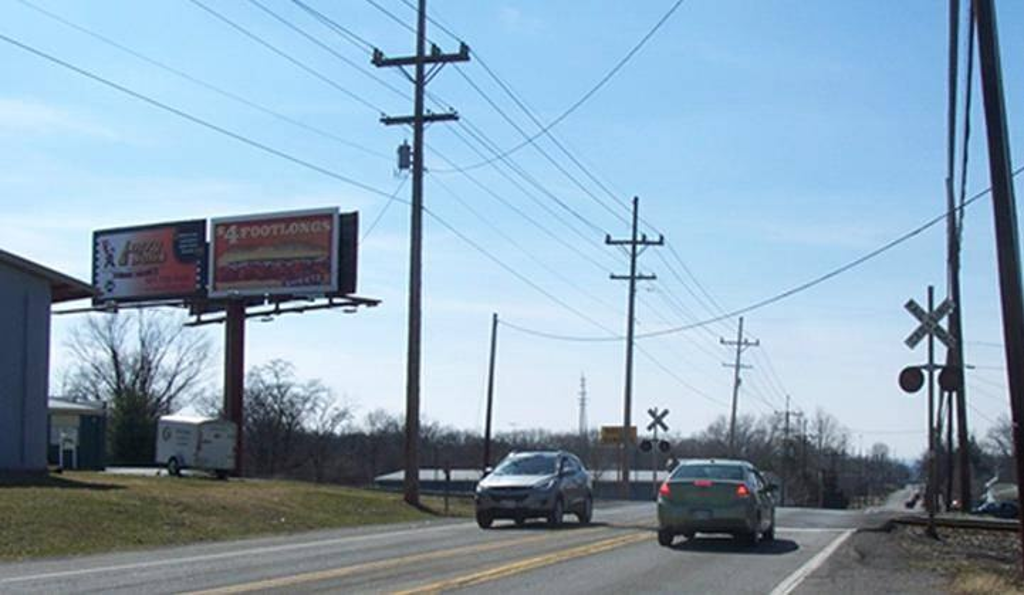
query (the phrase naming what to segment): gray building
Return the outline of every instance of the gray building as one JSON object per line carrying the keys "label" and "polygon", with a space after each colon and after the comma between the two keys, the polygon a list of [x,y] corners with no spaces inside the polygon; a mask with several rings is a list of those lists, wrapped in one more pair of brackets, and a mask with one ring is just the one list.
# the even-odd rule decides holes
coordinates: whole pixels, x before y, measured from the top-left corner
{"label": "gray building", "polygon": [[48,391],[51,304],[90,297],[93,292],[89,284],[4,251],[0,249],[0,471],[41,471],[47,467]]}

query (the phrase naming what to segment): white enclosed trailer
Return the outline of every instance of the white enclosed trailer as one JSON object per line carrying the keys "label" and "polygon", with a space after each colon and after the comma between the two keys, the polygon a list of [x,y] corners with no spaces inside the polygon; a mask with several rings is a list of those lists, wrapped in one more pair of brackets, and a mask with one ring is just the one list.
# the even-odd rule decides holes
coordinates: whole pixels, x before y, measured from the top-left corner
{"label": "white enclosed trailer", "polygon": [[211,471],[223,476],[235,469],[236,457],[236,425],[232,422],[227,420],[198,416],[180,415],[167,415],[159,418],[157,431],[156,464],[165,465],[171,475],[180,475],[181,470],[187,468]]}

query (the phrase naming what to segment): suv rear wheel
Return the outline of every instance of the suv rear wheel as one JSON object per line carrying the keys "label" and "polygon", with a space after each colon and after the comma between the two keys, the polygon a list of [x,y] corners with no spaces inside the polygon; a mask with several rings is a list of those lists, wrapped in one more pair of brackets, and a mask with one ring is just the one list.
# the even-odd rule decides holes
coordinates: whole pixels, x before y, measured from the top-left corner
{"label": "suv rear wheel", "polygon": [[593,514],[593,501],[592,497],[588,495],[585,499],[582,509],[576,516],[581,524],[588,524],[591,522]]}
{"label": "suv rear wheel", "polygon": [[477,523],[480,528],[486,529],[491,527],[493,523],[493,516],[489,513],[477,511],[476,515],[476,519]]}

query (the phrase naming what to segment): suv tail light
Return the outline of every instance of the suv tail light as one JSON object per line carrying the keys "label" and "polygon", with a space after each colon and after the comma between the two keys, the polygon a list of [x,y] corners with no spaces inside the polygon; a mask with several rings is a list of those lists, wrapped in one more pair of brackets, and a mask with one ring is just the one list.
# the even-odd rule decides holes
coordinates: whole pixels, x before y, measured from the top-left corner
{"label": "suv tail light", "polygon": [[750,492],[746,485],[740,484],[736,490],[736,496],[739,498],[745,498],[749,497]]}
{"label": "suv tail light", "polygon": [[659,496],[666,498],[670,496],[671,492],[670,491],[670,487],[668,481],[662,483],[659,489]]}

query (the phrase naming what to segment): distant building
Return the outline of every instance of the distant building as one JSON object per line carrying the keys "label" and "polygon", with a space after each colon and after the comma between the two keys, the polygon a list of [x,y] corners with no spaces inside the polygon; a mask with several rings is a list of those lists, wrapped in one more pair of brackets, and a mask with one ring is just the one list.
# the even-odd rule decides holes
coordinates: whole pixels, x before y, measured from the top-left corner
{"label": "distant building", "polygon": [[0,249],[0,471],[43,471],[47,463],[47,415],[51,304],[90,297],[94,294],[89,284],[4,251]]}
{"label": "distant building", "polygon": [[67,469],[103,470],[106,465],[106,442],[107,408],[103,402],[79,402],[51,396],[48,407],[48,464]]}

